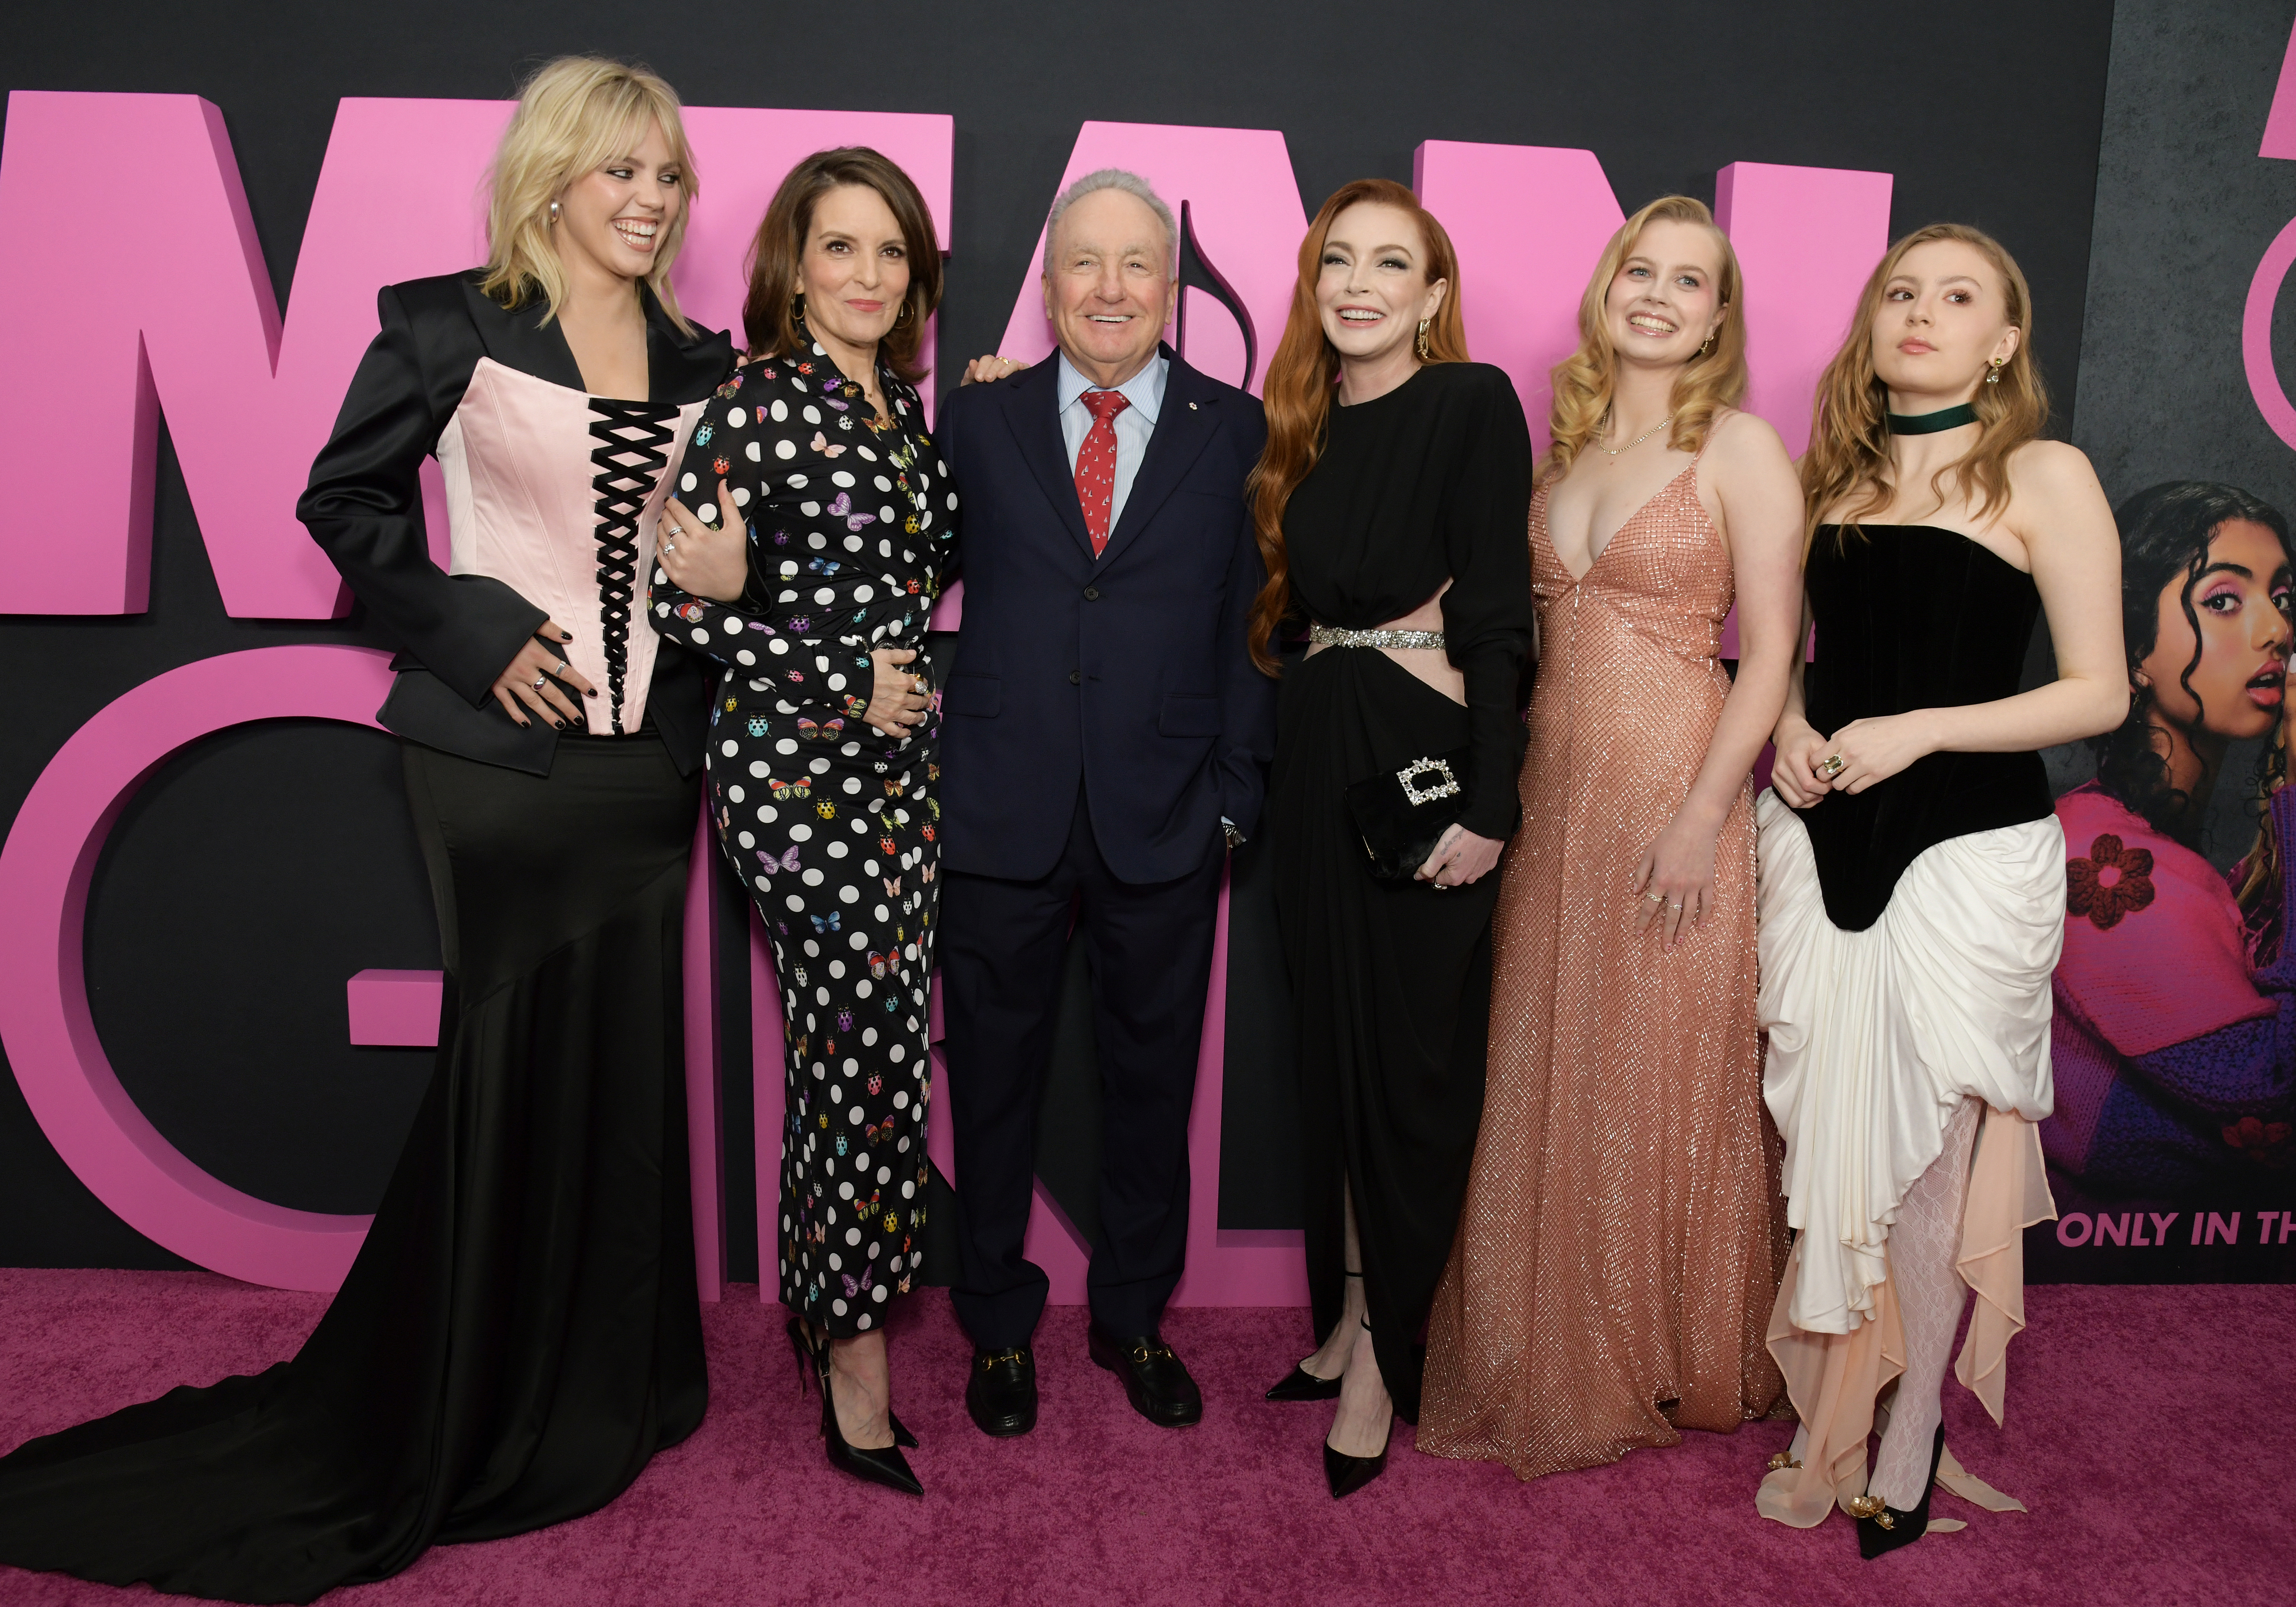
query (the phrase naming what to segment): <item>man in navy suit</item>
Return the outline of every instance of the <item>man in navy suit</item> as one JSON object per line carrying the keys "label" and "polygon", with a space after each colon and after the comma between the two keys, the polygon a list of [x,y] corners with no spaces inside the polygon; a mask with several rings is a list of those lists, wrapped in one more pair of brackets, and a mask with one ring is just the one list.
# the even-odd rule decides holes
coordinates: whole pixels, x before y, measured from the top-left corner
{"label": "man in navy suit", "polygon": [[1121,1376],[1135,1409],[1165,1427],[1200,1421],[1201,1394],[1159,1332],[1162,1310],[1184,1267],[1190,1183],[1186,1141],[1225,853],[1256,824],[1274,740],[1275,686],[1249,660],[1245,616],[1264,580],[1243,492],[1267,433],[1259,402],[1187,366],[1159,340],[1175,308],[1177,230],[1169,209],[1137,176],[1110,168],[1079,179],[1057,200],[1048,220],[1043,284],[1060,356],[1029,368],[984,358],[943,408],[935,437],[963,501],[964,622],[944,690],[941,917],[938,946],[949,1083],[942,1119],[954,1120],[961,1261],[952,1299],[975,1348],[966,1404],[984,1432],[1013,1436],[1035,1426],[1037,1399],[1031,1342],[1049,1281],[1021,1252],[1032,1193],[1037,1118],[1070,921],[1087,947],[1104,1122],[1098,1238],[1088,1269],[1092,1359]]}

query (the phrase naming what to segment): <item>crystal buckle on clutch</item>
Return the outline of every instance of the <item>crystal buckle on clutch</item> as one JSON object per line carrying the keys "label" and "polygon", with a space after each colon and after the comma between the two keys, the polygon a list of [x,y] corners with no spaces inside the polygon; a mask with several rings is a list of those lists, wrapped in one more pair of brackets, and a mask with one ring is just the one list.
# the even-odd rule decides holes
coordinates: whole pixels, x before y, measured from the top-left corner
{"label": "crystal buckle on clutch", "polygon": [[[1414,808],[1436,799],[1457,795],[1461,789],[1447,762],[1442,759],[1422,757],[1413,761],[1396,773],[1407,801]],[[1417,778],[1431,773],[1439,773],[1442,778],[1440,784],[1422,790],[1414,785]]]}

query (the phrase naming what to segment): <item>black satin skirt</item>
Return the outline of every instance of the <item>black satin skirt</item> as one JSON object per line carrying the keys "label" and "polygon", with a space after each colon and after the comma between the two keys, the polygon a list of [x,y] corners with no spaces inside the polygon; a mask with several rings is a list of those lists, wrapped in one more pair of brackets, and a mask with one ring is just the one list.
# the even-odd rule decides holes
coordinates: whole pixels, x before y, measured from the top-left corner
{"label": "black satin skirt", "polygon": [[405,775],[439,914],[447,981],[438,1066],[363,1249],[328,1311],[297,1357],[262,1373],[168,1395],[25,1445],[0,1462],[0,1562],[248,1603],[307,1603],[332,1587],[393,1576],[433,1544],[501,1537],[593,1512],[625,1490],[652,1455],[697,1428],[708,1401],[690,1215],[682,1044],[681,922],[700,780],[681,778],[659,739],[563,739],[547,779],[406,744]]}
{"label": "black satin skirt", "polygon": [[[1382,1379],[1405,1420],[1417,1421],[1426,1324],[1458,1223],[1482,1108],[1490,980],[1489,929],[1500,880],[1496,868],[1472,885],[1448,890],[1377,881],[1342,794],[1348,785],[1469,743],[1469,713],[1374,648],[1330,648],[1302,660],[1285,674],[1266,818],[1278,916],[1292,984],[1304,1144],[1305,1245],[1316,1332],[1321,1339],[1341,1317],[1347,1270],[1364,1275],[1367,1313]],[[1362,1264],[1350,1269],[1345,1259],[1345,1207],[1353,1198]]]}

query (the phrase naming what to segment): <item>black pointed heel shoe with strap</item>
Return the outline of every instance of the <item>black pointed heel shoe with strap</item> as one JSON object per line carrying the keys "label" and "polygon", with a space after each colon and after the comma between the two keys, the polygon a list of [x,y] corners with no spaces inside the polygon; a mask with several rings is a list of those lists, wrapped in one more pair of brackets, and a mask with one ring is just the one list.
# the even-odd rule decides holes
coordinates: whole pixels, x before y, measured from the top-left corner
{"label": "black pointed heel shoe with strap", "polygon": [[829,1342],[825,1335],[814,1343],[794,1320],[791,1325],[792,1341],[810,1361],[822,1398],[821,1433],[831,1466],[870,1482],[920,1497],[923,1488],[903,1455],[900,1442],[905,1431],[895,1423],[891,1423],[897,1443],[890,1447],[861,1447],[851,1445],[845,1438],[836,1414],[830,1377]]}
{"label": "black pointed heel shoe with strap", "polygon": [[[802,1400],[808,1388],[808,1371],[813,1361],[800,1319],[791,1317],[785,1328],[798,1364],[798,1396]],[[919,1442],[889,1407],[887,1419],[897,1447],[907,1449],[919,1448]]]}
{"label": "black pointed heel shoe with strap", "polygon": [[[1328,1486],[1334,1500],[1341,1499],[1374,1481],[1384,1472],[1392,1437],[1393,1417],[1391,1414],[1387,1437],[1377,1454],[1370,1457],[1359,1457],[1338,1451],[1326,1440],[1324,1447],[1324,1459]],[[1370,1332],[1366,1319],[1362,1324],[1365,1332]]]}
{"label": "black pointed heel shoe with strap", "polygon": [[1909,1512],[1889,1507],[1881,1497],[1869,1495],[1853,1498],[1846,1505],[1857,1520],[1861,1557],[1869,1561],[1923,1537],[1929,1523],[1931,1505],[1945,1443],[1945,1430],[1941,1422],[1935,1433],[1930,1474],[1917,1505]]}
{"label": "black pointed heel shoe with strap", "polygon": [[[1297,1365],[1286,1376],[1267,1390],[1265,1398],[1269,1402],[1288,1403],[1336,1400],[1340,1395],[1341,1378],[1338,1375],[1324,1378],[1310,1373],[1304,1362]],[[1360,1280],[1362,1274],[1349,1271],[1343,1276]]]}

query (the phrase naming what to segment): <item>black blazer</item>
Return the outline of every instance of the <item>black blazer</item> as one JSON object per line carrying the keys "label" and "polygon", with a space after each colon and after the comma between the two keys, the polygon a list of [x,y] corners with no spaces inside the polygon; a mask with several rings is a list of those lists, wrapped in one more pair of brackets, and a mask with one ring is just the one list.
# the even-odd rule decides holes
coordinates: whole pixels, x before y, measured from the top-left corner
{"label": "black blazer", "polygon": [[[398,677],[378,717],[385,729],[452,754],[547,775],[560,734],[539,720],[520,727],[490,695],[495,679],[547,616],[505,584],[482,576],[448,576],[430,559],[418,473],[459,405],[480,357],[579,392],[584,381],[558,323],[544,325],[539,304],[510,312],[480,291],[480,269],[384,287],[378,298],[381,329],[364,357],[296,512],[374,619],[400,650],[391,663]],[[724,332],[680,332],[644,285],[652,400],[681,404],[705,398],[731,372],[734,354]],[[647,716],[685,775],[701,763],[715,668],[666,640],[661,644],[648,698]]]}
{"label": "black blazer", "polygon": [[1059,859],[1083,783],[1100,853],[1122,881],[1146,884],[1189,874],[1224,848],[1223,815],[1249,834],[1259,818],[1274,741],[1275,685],[1250,662],[1245,617],[1265,578],[1243,503],[1244,480],[1265,445],[1265,414],[1255,398],[1193,370],[1165,348],[1170,365],[1155,431],[1104,552],[1095,562],[1058,420],[1057,358],[997,382],[964,387],[943,401],[935,438],[962,499],[964,611],[955,656],[944,686],[942,845],[949,869],[1021,881],[1046,874]]}

